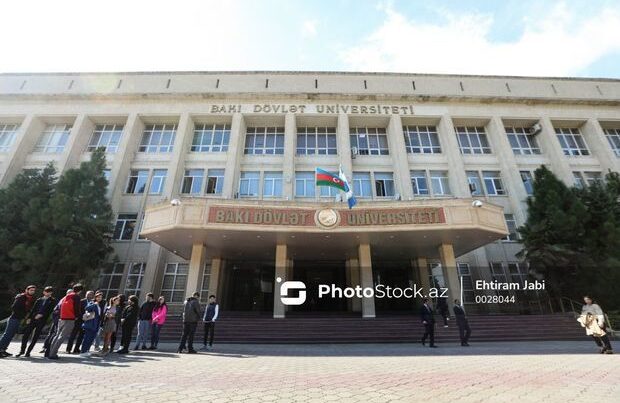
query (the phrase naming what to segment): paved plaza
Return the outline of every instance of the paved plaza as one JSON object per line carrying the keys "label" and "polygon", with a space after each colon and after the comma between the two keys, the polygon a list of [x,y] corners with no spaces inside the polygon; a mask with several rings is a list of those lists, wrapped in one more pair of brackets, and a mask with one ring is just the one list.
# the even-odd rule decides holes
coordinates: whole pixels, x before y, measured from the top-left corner
{"label": "paved plaza", "polygon": [[[220,402],[235,401],[258,402],[423,402],[547,402],[620,402],[620,355],[598,355],[594,343],[587,342],[511,342],[475,344],[470,347],[444,346],[432,350],[417,344],[299,345],[218,345],[215,351],[191,355],[173,353],[175,346],[168,344],[160,351],[135,352],[126,356],[111,355],[105,359],[63,355],[57,363],[46,360],[36,354],[31,358],[8,358],[0,361],[0,402],[7,402]],[[18,347],[14,342],[8,351],[15,352]]]}

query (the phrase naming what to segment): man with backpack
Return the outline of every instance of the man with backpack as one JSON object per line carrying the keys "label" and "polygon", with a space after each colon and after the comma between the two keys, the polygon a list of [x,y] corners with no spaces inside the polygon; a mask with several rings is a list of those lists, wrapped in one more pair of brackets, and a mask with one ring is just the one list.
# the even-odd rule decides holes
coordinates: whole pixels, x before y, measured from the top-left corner
{"label": "man with backpack", "polygon": [[57,333],[51,344],[47,359],[58,360],[58,352],[60,347],[70,336],[76,323],[76,319],[82,317],[80,293],[83,291],[83,286],[79,283],[73,286],[72,292],[65,296],[60,307],[60,313]]}

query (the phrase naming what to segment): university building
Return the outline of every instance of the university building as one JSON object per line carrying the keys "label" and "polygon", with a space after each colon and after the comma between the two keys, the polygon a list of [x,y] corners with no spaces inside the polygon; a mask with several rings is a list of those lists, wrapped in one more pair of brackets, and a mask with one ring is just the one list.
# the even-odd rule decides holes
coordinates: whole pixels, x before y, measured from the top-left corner
{"label": "university building", "polygon": [[[495,291],[473,289],[476,280],[523,281],[529,269],[516,255],[521,248],[516,230],[527,219],[526,200],[532,189],[533,170],[544,164],[567,184],[580,186],[602,179],[608,171],[620,171],[620,81],[603,79],[493,77],[401,74],[289,72],[178,72],[174,73],[46,74],[0,74],[0,185],[5,186],[23,169],[40,168],[52,160],[60,172],[77,166],[99,147],[106,148],[108,193],[116,217],[113,236],[114,253],[101,272],[98,286],[109,295],[154,292],[178,307],[189,294],[198,290],[204,303],[209,294],[217,294],[223,310],[255,312],[281,317],[297,312],[357,312],[365,318],[388,312],[413,310],[417,302],[405,299],[315,298],[318,284],[335,284],[341,288],[382,284],[394,287],[448,287],[450,298],[463,298],[473,311],[532,312],[546,303],[541,293],[520,294],[516,304],[474,304],[478,295],[493,295]],[[337,173],[340,165],[350,182],[359,204],[350,210],[333,188],[315,186],[314,170],[318,167]],[[281,303],[278,279],[304,281],[308,292],[306,304],[288,307]]]}

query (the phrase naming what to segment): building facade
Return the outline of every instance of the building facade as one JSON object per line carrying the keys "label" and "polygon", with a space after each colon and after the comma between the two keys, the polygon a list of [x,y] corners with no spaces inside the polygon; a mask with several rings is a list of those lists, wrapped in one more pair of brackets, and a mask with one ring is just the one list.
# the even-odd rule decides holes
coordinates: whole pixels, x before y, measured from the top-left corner
{"label": "building facade", "polygon": [[[447,287],[451,297],[461,297],[476,310],[503,310],[501,304],[475,304],[477,294],[492,295],[496,292],[474,290],[475,280],[520,281],[528,275],[527,264],[515,257],[521,246],[515,229],[527,219],[526,203],[535,169],[545,164],[568,185],[584,185],[620,169],[620,84],[619,80],[300,72],[190,72],[182,73],[58,74],[0,74],[0,185],[5,186],[23,169],[40,168],[52,160],[60,172],[76,166],[98,147],[105,147],[108,165],[109,196],[116,218],[113,237],[114,253],[100,275],[98,285],[106,294],[155,292],[165,296],[173,307],[179,306],[188,294],[199,291],[204,302],[209,294],[218,294],[223,310],[273,313],[276,318],[297,311],[354,311],[368,318],[385,312],[412,310],[416,303],[408,299],[338,298],[311,298],[319,283],[332,283],[344,287],[377,285]],[[342,167],[360,203],[350,211],[331,188],[315,186],[314,171],[317,167],[336,172]],[[283,306],[277,279],[303,281],[308,288],[309,299],[303,306]],[[542,300],[536,296],[519,295],[520,303],[510,308],[518,312],[530,310]]]}

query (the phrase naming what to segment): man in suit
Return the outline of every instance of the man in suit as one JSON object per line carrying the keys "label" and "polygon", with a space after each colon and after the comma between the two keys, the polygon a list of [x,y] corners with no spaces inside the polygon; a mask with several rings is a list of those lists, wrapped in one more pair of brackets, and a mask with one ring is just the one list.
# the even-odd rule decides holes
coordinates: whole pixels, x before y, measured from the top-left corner
{"label": "man in suit", "polygon": [[[17,357],[24,355],[30,358],[30,354],[39,338],[42,330],[56,305],[56,300],[52,297],[53,289],[50,285],[43,290],[43,296],[36,300],[33,307],[26,317],[26,326],[22,338],[20,351]],[[34,330],[34,333],[30,344],[26,350],[26,348],[31,335]]]}
{"label": "man in suit", "polygon": [[459,333],[461,342],[461,346],[469,346],[468,341],[471,334],[471,330],[465,312],[464,308],[461,306],[460,302],[457,298],[454,302],[454,306],[453,310],[456,318],[457,325],[459,329]]}
{"label": "man in suit", "polygon": [[429,347],[436,348],[434,341],[435,319],[433,310],[428,298],[424,298],[422,307],[420,309],[420,313],[421,321],[425,328],[425,332],[422,338],[422,345],[426,345],[425,344],[427,337],[430,337],[430,342]]}

